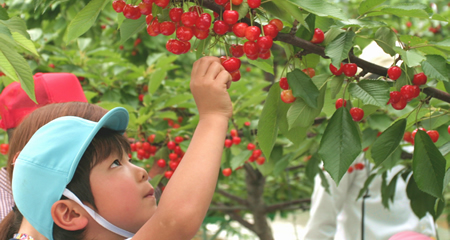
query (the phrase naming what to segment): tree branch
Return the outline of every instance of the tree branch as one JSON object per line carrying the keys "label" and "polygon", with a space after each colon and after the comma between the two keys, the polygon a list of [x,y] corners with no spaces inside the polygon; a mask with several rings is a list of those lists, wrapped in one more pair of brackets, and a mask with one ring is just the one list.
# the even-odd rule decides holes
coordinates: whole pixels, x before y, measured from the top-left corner
{"label": "tree branch", "polygon": [[307,198],[309,199],[298,199],[290,201],[279,203],[267,206],[266,208],[266,212],[271,212],[283,209],[289,207],[290,207],[293,205],[295,205],[303,203],[310,203],[311,201],[311,199]]}
{"label": "tree branch", "polygon": [[238,203],[245,206],[248,206],[248,202],[244,199],[235,195],[229,193],[221,189],[216,189],[216,192],[232,200],[233,200]]}

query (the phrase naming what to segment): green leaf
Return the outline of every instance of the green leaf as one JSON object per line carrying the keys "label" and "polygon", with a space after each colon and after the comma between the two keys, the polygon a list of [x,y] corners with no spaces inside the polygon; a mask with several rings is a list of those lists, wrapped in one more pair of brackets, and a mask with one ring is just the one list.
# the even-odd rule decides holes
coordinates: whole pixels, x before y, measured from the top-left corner
{"label": "green leaf", "polygon": [[[36,99],[34,89],[34,81],[31,69],[29,65],[25,59],[12,48],[7,44],[0,44],[0,68],[7,76],[11,78],[15,81],[19,81],[23,90],[26,92],[30,99],[36,102]],[[6,43],[6,39],[1,37],[5,34],[0,34],[0,42]]]}
{"label": "green leaf", "polygon": [[363,15],[374,8],[381,4],[385,2],[387,0],[363,0],[360,4],[358,11],[360,15]]}
{"label": "green leaf", "polygon": [[287,115],[288,111],[291,106],[281,101],[279,101],[278,110],[277,115],[278,113],[278,125],[280,133],[287,138],[293,143],[296,145],[300,144],[304,139],[306,135],[307,128],[297,127],[290,129],[289,126]]}
{"label": "green leaf", "polygon": [[415,138],[414,150],[413,159],[413,167],[412,165],[415,180],[420,190],[429,194],[437,198],[442,198],[443,186],[443,181],[444,179],[446,162],[444,158],[430,138],[424,131],[417,131]]}
{"label": "green leaf", "polygon": [[378,28],[386,26],[386,23],[377,21],[369,20],[364,20],[352,19],[348,19],[350,20],[342,21],[338,21],[336,25],[337,27],[342,28],[356,27],[357,28]]}
{"label": "green leaf", "polygon": [[24,49],[36,56],[40,56],[39,55],[35,47],[33,42],[21,34],[17,32],[12,32],[12,35],[17,44]]}
{"label": "green leaf", "polygon": [[406,126],[406,119],[401,119],[393,123],[393,124],[388,128],[376,139],[371,148],[371,154],[374,161],[377,166],[383,163],[388,157],[392,155],[399,146],[400,143],[403,138],[403,136]]}
{"label": "green leaf", "polygon": [[353,46],[353,42],[355,35],[355,33],[351,31],[343,33],[342,33],[331,42],[325,49],[325,54],[329,57],[330,57],[334,66],[340,66],[340,64],[344,59],[348,58],[348,54],[350,50]]}
{"label": "green leaf", "polygon": [[158,69],[157,69],[151,74],[150,79],[148,85],[148,90],[149,94],[154,94],[161,84],[164,79],[167,75],[167,70],[164,68],[160,68]]}
{"label": "green leaf", "polygon": [[414,175],[412,176],[411,176],[408,182],[407,189],[406,188],[407,195],[410,200],[410,204],[412,209],[415,214],[419,219],[423,217],[424,217],[427,212],[430,212],[430,214],[434,215],[434,207],[436,200],[436,198],[420,190],[417,185],[415,179],[414,180],[415,175]]}
{"label": "green leaf", "polygon": [[342,76],[337,76],[333,77],[333,78],[330,82],[331,97],[332,99],[336,98],[336,96],[341,90],[345,77],[344,75],[340,75]]}
{"label": "green leaf", "polygon": [[80,36],[89,30],[95,22],[98,16],[103,9],[106,4],[111,2],[108,0],[91,0],[75,17],[69,24],[66,33],[64,37],[65,42],[71,41]]}
{"label": "green leaf", "polygon": [[196,54],[197,59],[198,59],[208,54],[209,53],[209,49],[208,47],[212,38],[210,34],[206,39],[202,40],[199,40],[199,44],[198,45],[196,48],[197,49]]}
{"label": "green leaf", "polygon": [[309,29],[309,27],[306,23],[302,14],[299,7],[288,1],[282,0],[280,1],[273,1],[273,2],[278,8],[282,9],[288,13],[288,15],[292,16],[295,19],[303,26],[307,29]]}
{"label": "green leaf", "polygon": [[420,52],[414,49],[413,49],[406,51],[399,47],[393,47],[393,48],[397,53],[401,55],[402,59],[407,66],[412,67],[418,66],[425,58]]}
{"label": "green leaf", "polygon": [[396,188],[398,176],[403,172],[401,171],[400,171],[391,179],[389,184],[387,186],[386,183],[386,179],[385,174],[383,174],[382,189],[381,188],[382,203],[385,208],[389,209],[389,200],[391,200],[392,201],[395,195]]}
{"label": "green leaf", "polygon": [[165,102],[164,107],[168,107],[172,106],[176,107],[176,105],[187,101],[194,98],[193,97],[192,94],[188,93],[184,94],[179,94],[169,99]]}
{"label": "green leaf", "polygon": [[232,170],[234,170],[239,167],[243,165],[249,158],[252,154],[252,151],[247,150],[243,150],[240,154],[238,154],[232,158],[230,162],[230,167],[231,165]]}
{"label": "green leaf", "polygon": [[[299,7],[305,10],[318,16],[334,18],[334,19],[343,20],[347,19],[346,15],[345,15],[341,9],[341,8],[336,5],[331,3],[330,1],[320,0],[288,0],[291,2],[295,4]],[[277,2],[279,1],[283,1],[281,0],[277,0]]]}
{"label": "green leaf", "polygon": [[389,97],[389,92],[390,86],[383,80],[362,80],[357,83],[351,83],[349,87],[349,91],[353,96],[358,98],[362,100],[365,104],[376,105],[374,106],[384,107],[389,100],[390,96]]}
{"label": "green leaf", "polygon": [[5,8],[1,7],[0,8],[0,20],[5,20],[9,19],[8,13],[7,12]]}
{"label": "green leaf", "polygon": [[252,60],[248,59],[248,62],[253,65],[262,70],[269,73],[274,74],[274,72],[273,65],[274,67],[273,60],[273,55],[272,53],[270,58],[266,60],[260,59],[256,60]]}
{"label": "green leaf", "polygon": [[258,125],[257,138],[261,149],[265,156],[270,156],[276,140],[278,134],[277,117],[278,105],[280,100],[280,88],[278,84],[274,84],[270,89],[268,95],[264,104],[263,108]]}
{"label": "green leaf", "polygon": [[292,89],[292,94],[293,92],[294,97],[299,97],[303,99],[310,107],[314,108],[318,108],[318,101],[319,91],[315,84],[312,82],[311,78],[302,71],[298,69],[294,69],[296,70],[287,73],[287,78],[289,85]]}
{"label": "green leaf", "polygon": [[426,55],[426,60],[422,62],[422,68],[426,76],[430,79],[434,79],[444,81],[449,81],[448,68],[446,61],[447,60],[442,57],[437,55]]}
{"label": "green leaf", "polygon": [[386,27],[380,27],[375,34],[375,38],[374,39],[377,44],[387,53],[393,57],[396,53],[392,47],[393,45],[394,47],[397,40],[397,36],[396,35],[390,28]]}
{"label": "green leaf", "polygon": [[437,43],[434,43],[432,44],[438,48],[445,50],[450,50],[450,39],[446,38],[448,39],[446,39],[442,41]]}
{"label": "green leaf", "polygon": [[11,32],[17,32],[19,33],[28,39],[30,39],[30,37],[27,31],[27,27],[25,21],[22,19],[18,17],[13,17],[8,20],[4,21],[1,21],[0,19],[0,25],[3,24],[7,26]]}
{"label": "green leaf", "polygon": [[314,154],[307,163],[305,171],[305,173],[308,179],[312,182],[314,182],[315,176],[317,175],[318,171],[321,171],[321,169],[319,166],[320,161],[320,157],[316,154]]}
{"label": "green leaf", "polygon": [[360,189],[359,193],[356,199],[354,200],[356,200],[362,197],[366,192],[368,188],[373,180],[377,175],[376,173],[372,173],[366,180],[362,189]]}
{"label": "green leaf", "polygon": [[292,104],[287,113],[287,118],[289,126],[289,130],[299,127],[305,128],[309,127],[314,123],[314,119],[320,114],[323,107],[326,89],[327,88],[322,88],[319,93],[318,100],[318,107],[314,108],[310,106],[304,101],[302,99],[298,99]]}
{"label": "green leaf", "polygon": [[426,10],[427,6],[423,4],[417,3],[406,3],[404,4],[390,5],[386,6],[381,9],[382,12],[402,17],[424,18],[428,19],[429,15]]}
{"label": "green leaf", "polygon": [[[312,39],[312,38],[314,34],[315,22],[315,16],[317,15],[312,14],[308,14],[308,15],[305,19],[306,24],[310,27],[308,28],[302,26],[298,29],[295,35],[300,38],[303,39],[308,40]],[[295,48],[299,50],[301,49],[297,47],[296,47]],[[310,54],[306,56],[309,56],[314,54]]]}
{"label": "green leaf", "polygon": [[361,141],[357,124],[353,120],[347,108],[338,108],[329,121],[321,140],[319,150],[319,154],[323,160],[325,168],[336,183],[339,183],[344,174],[347,172],[348,168],[359,154],[361,151]]}
{"label": "green leaf", "polygon": [[140,19],[135,20],[129,19],[124,20],[120,28],[120,37],[121,35],[120,43],[122,44],[132,36],[139,32],[141,32],[146,26],[145,15],[142,15]]}

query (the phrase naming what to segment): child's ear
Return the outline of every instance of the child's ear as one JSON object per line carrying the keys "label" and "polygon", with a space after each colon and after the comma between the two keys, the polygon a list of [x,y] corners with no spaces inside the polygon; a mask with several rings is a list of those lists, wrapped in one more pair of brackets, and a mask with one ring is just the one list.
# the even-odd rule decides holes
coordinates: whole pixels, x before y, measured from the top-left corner
{"label": "child's ear", "polygon": [[57,225],[63,229],[67,230],[72,231],[80,230],[86,227],[88,223],[87,212],[78,204],[71,200],[59,200],[52,205],[51,211],[52,217],[54,221]]}
{"label": "child's ear", "polygon": [[18,157],[21,151],[19,151],[14,155],[13,159],[12,164],[14,164]]}

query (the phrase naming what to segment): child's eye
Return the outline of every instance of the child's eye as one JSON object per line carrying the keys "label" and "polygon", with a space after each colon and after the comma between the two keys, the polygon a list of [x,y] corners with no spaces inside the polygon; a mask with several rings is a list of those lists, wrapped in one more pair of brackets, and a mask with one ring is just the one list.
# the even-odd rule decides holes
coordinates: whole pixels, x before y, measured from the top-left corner
{"label": "child's eye", "polygon": [[121,166],[121,164],[119,160],[118,159],[114,160],[114,161],[111,165],[111,167],[114,167]]}

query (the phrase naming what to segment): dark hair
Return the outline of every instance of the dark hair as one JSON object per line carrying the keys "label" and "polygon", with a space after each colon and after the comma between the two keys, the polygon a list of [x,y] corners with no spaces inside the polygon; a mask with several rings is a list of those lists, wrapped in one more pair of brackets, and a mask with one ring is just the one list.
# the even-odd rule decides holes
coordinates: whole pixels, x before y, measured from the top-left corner
{"label": "dark hair", "polygon": [[[84,203],[88,203],[96,210],[97,210],[91,189],[89,176],[92,168],[96,165],[112,155],[119,156],[123,156],[124,152],[128,153],[132,152],[130,146],[126,138],[122,135],[112,130],[103,128],[96,135],[88,147],[81,159],[78,165],[73,178],[67,187],[70,190]],[[75,231],[70,231],[60,228],[57,224],[53,223],[53,236],[55,240],[62,240],[71,239],[75,240],[82,239],[84,235],[84,229]],[[60,199],[68,199],[63,197]]]}
{"label": "dark hair", "polygon": [[[66,103],[60,103],[50,104],[37,109],[24,119],[20,125],[15,129],[12,137],[9,142],[10,146],[7,164],[7,170],[10,180],[12,180],[13,165],[12,165],[14,156],[16,153],[21,151],[32,136],[39,128],[51,121],[59,117],[66,116],[76,116],[93,121],[99,121],[104,114],[108,111],[96,105],[83,102],[68,102]],[[13,237],[13,234],[17,232],[22,221],[22,214],[18,211],[11,211],[5,219],[0,224],[0,240],[7,240]]]}

